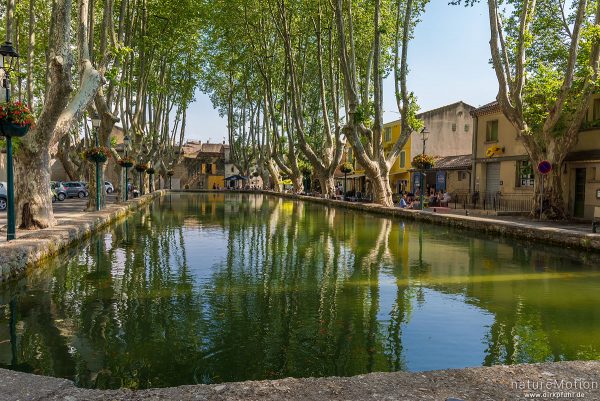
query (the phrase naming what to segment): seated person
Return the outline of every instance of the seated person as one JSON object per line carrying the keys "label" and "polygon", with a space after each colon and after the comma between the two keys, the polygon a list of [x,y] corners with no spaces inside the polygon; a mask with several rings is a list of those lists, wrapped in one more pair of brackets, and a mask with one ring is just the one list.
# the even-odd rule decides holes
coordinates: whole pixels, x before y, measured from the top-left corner
{"label": "seated person", "polygon": [[429,206],[437,206],[438,200],[439,199],[437,195],[433,194],[432,194],[429,199]]}
{"label": "seated person", "polygon": [[407,208],[409,205],[406,195],[402,195],[402,196],[399,203],[398,207],[403,208]]}
{"label": "seated person", "polygon": [[449,193],[447,192],[446,191],[441,199],[441,202],[442,206],[448,206],[449,202],[451,201],[451,197]]}

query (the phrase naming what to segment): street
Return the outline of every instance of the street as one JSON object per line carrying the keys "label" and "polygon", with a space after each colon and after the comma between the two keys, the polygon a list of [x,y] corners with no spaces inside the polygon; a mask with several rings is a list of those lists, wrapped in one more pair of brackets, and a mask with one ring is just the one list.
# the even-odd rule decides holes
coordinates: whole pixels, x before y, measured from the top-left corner
{"label": "street", "polygon": [[[53,208],[56,219],[71,217],[71,218],[84,211],[88,198],[78,199],[80,198],[72,198],[70,199],[66,199],[62,202],[58,201],[53,204]],[[0,211],[0,232],[5,234],[5,230],[4,228],[7,223],[6,211]],[[107,202],[109,204],[114,203],[116,199],[116,195],[108,195]],[[0,242],[5,240],[4,235],[0,235]],[[17,236],[19,234],[17,229]]]}

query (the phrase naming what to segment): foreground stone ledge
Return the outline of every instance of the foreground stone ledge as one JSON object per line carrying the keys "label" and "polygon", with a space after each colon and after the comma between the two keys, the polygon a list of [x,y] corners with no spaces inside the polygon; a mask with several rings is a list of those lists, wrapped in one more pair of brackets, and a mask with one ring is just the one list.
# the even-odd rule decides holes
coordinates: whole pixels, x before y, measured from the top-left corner
{"label": "foreground stone ledge", "polygon": [[47,229],[28,232],[20,230],[18,239],[0,244],[0,282],[20,277],[29,268],[36,265],[46,259],[59,253],[75,243],[85,239],[95,233],[143,206],[164,194],[164,189],[128,201],[127,203],[109,205],[104,210],[97,212],[89,212],[78,215],[76,219],[61,219],[58,225]]}
{"label": "foreground stone ledge", "polygon": [[[600,361],[587,362],[578,361],[527,365],[503,366],[436,371],[419,373],[375,373],[346,378],[337,377],[296,379],[291,378],[278,380],[187,386],[136,391],[126,390],[92,390],[76,388],[73,383],[67,380],[39,376],[0,369],[0,401],[30,400],[65,401],[177,400],[181,401],[202,400],[286,400],[294,401],[320,400],[428,400],[443,401],[449,398],[457,398],[467,401],[482,401],[525,400],[527,393],[562,392],[562,396],[539,397],[545,400],[600,400]],[[542,391],[536,390],[541,385]]]}
{"label": "foreground stone ledge", "polygon": [[350,202],[300,195],[265,191],[261,192],[289,199],[314,202],[334,207],[338,207],[397,217],[435,224],[476,231],[497,235],[504,236],[571,248],[600,252],[600,234],[587,233],[554,227],[542,227],[530,225],[526,223],[498,220],[492,218],[473,216],[464,216],[449,214],[442,214],[424,211],[402,209],[395,207],[389,207],[373,204]]}

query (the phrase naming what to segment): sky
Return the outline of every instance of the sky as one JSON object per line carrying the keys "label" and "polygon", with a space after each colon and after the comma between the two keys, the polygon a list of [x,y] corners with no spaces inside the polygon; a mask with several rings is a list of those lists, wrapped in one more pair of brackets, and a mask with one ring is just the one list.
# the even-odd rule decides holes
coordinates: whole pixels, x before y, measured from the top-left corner
{"label": "sky", "polygon": [[[410,70],[408,80],[409,90],[414,91],[422,112],[462,100],[468,104],[478,107],[495,99],[499,85],[489,61],[490,57],[489,41],[490,37],[488,16],[485,1],[470,8],[448,5],[448,0],[431,0],[415,32],[415,36],[409,47],[409,66]],[[220,117],[213,108],[209,96],[198,91],[195,102],[189,107],[186,139],[216,142],[220,142],[227,139],[227,128],[226,119]],[[395,100],[393,78],[389,77],[384,82],[384,122],[397,120],[399,115]]]}

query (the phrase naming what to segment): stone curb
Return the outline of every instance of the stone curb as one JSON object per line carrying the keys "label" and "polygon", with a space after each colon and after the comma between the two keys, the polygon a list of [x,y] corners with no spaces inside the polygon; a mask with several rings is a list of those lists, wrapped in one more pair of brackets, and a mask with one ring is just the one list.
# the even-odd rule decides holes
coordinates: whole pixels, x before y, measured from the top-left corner
{"label": "stone curb", "polygon": [[17,278],[24,274],[27,268],[34,266],[46,259],[61,252],[73,244],[88,237],[109,225],[125,217],[130,213],[138,209],[166,193],[164,189],[140,197],[132,199],[126,203],[108,206],[104,211],[86,213],[75,220],[65,219],[60,220],[57,226],[25,234],[13,241],[0,244],[0,282]]}

